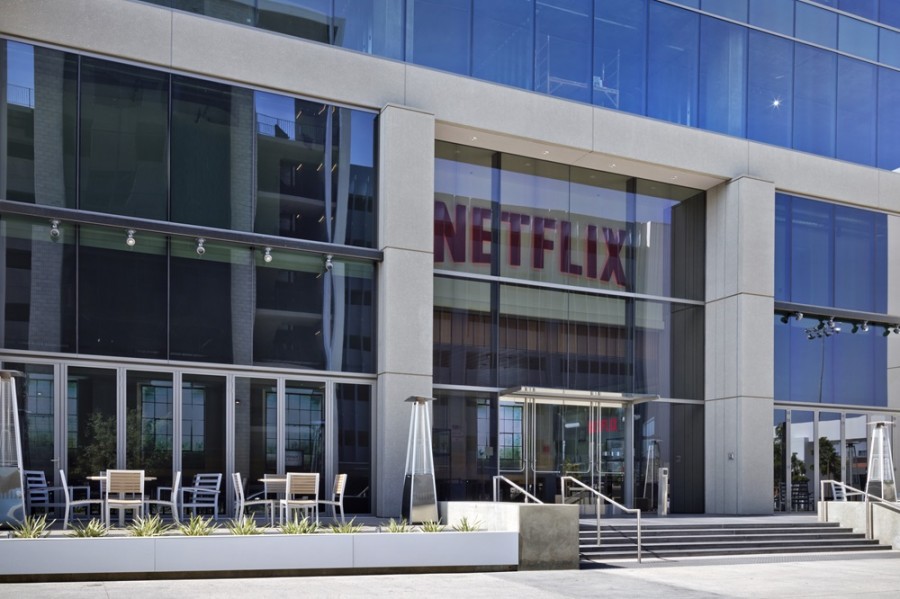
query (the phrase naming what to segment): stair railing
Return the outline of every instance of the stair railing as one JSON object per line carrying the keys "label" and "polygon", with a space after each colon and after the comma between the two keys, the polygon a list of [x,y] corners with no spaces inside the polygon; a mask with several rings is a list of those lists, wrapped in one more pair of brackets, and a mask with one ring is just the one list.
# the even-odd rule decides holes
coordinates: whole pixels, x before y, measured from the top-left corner
{"label": "stair railing", "polygon": [[601,513],[601,502],[607,502],[611,504],[624,512],[636,515],[637,543],[637,562],[641,564],[642,551],[641,528],[641,510],[636,508],[629,508],[604,495],[598,491],[574,477],[570,476],[561,476],[562,502],[566,503],[568,487],[568,483],[573,483],[587,491],[593,495],[595,500],[596,516],[597,546],[601,546],[601,531],[600,527]]}
{"label": "stair railing", "polygon": [[495,475],[493,478],[493,501],[496,502],[500,501],[500,483],[503,482],[512,488],[523,494],[526,498],[526,503],[530,500],[535,503],[543,504],[543,502],[525,489],[506,477],[501,475]]}
{"label": "stair railing", "polygon": [[834,480],[822,480],[820,483],[820,501],[821,517],[826,523],[828,520],[828,501],[824,501],[826,484],[831,485],[834,497],[842,497],[842,499],[834,499],[838,501],[846,501],[848,497],[857,496],[862,496],[865,504],[864,508],[865,518],[865,538],[871,541],[874,537],[873,510],[873,504],[878,503],[894,511],[900,512],[900,504],[852,487],[842,482]]}

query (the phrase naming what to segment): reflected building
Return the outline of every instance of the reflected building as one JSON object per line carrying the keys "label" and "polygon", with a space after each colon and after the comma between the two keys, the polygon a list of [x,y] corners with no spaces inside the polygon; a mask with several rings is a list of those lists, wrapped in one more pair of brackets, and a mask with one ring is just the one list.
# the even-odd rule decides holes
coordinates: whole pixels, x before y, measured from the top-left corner
{"label": "reflected building", "polygon": [[899,285],[900,144],[888,133],[900,127],[900,10],[894,1],[806,0],[95,0],[87,12],[46,0],[5,6],[0,42],[0,363],[29,375],[21,390],[25,464],[49,473],[62,466],[73,481],[111,467],[144,467],[162,485],[201,472],[240,472],[253,493],[267,473],[321,472],[324,492],[336,473],[349,473],[347,511],[393,517],[400,513],[409,395],[433,397],[433,447],[439,500],[490,499],[494,475],[504,475],[548,502],[559,497],[559,475],[571,475],[625,504],[656,511],[661,468],[668,468],[672,513],[753,514],[812,509],[823,479],[864,485],[870,424],[900,414],[900,398],[890,384],[900,365]]}

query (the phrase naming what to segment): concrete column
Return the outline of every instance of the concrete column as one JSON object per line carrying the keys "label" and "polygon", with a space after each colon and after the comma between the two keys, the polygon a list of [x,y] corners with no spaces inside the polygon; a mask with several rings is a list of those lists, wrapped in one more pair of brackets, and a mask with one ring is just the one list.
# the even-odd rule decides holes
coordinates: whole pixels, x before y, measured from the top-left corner
{"label": "concrete column", "polygon": [[772,420],[773,416],[774,372],[773,354],[775,189],[772,183],[742,176],[708,191],[707,212],[705,354],[705,509],[710,514],[760,514],[773,512]]}
{"label": "concrete column", "polygon": [[434,117],[429,113],[390,104],[382,110],[379,121],[378,245],[385,258],[378,268],[377,369],[377,395],[375,409],[375,515],[398,517],[400,513],[408,431],[411,408],[405,401],[411,395],[430,396],[432,392],[433,312],[433,205],[434,183]]}
{"label": "concrete column", "polygon": [[[900,316],[900,217],[889,215],[887,219],[888,247],[887,257],[888,297],[887,313],[894,316]],[[887,338],[887,404],[889,408],[900,409],[900,335],[891,334]],[[892,428],[892,454],[895,468],[894,477],[898,481],[898,466],[900,466],[900,418]],[[871,429],[867,429],[867,434],[871,434]]]}

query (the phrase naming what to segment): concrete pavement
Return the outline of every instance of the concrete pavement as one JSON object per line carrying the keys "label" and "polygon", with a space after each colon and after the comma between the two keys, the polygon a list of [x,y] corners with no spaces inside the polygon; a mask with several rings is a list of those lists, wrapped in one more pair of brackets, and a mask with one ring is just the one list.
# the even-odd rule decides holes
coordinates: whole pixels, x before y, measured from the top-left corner
{"label": "concrete pavement", "polygon": [[640,566],[632,562],[591,570],[450,574],[424,574],[267,578],[8,584],[0,586],[0,598],[145,599],[171,597],[213,597],[225,599],[282,598],[286,596],[352,598],[403,597],[504,597],[519,599],[558,597],[591,597],[690,598],[733,597],[737,598],[784,597],[846,598],[851,597],[882,598],[900,596],[900,551],[861,556],[810,555],[800,556],[760,556],[737,560],[713,559],[685,559],[677,562],[648,560]]}

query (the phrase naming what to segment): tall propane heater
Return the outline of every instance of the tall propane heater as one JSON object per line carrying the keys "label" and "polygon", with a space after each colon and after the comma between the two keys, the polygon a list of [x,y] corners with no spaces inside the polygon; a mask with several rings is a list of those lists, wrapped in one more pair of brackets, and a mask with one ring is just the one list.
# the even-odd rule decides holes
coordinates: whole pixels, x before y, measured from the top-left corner
{"label": "tall propane heater", "polygon": [[18,407],[15,382],[16,377],[24,377],[23,373],[16,371],[0,370],[0,524],[10,524],[21,523],[24,519],[24,502],[22,472],[21,441],[18,417]]}
{"label": "tall propane heater", "polygon": [[412,396],[405,401],[413,403],[409,432],[402,505],[402,515],[409,523],[420,523],[438,520],[432,441],[432,432],[430,410],[430,403],[435,398]]}
{"label": "tall propane heater", "polygon": [[887,428],[892,422],[877,421],[869,424],[874,426],[869,445],[869,453],[866,492],[888,501],[896,501],[896,491],[890,442],[886,434]]}

